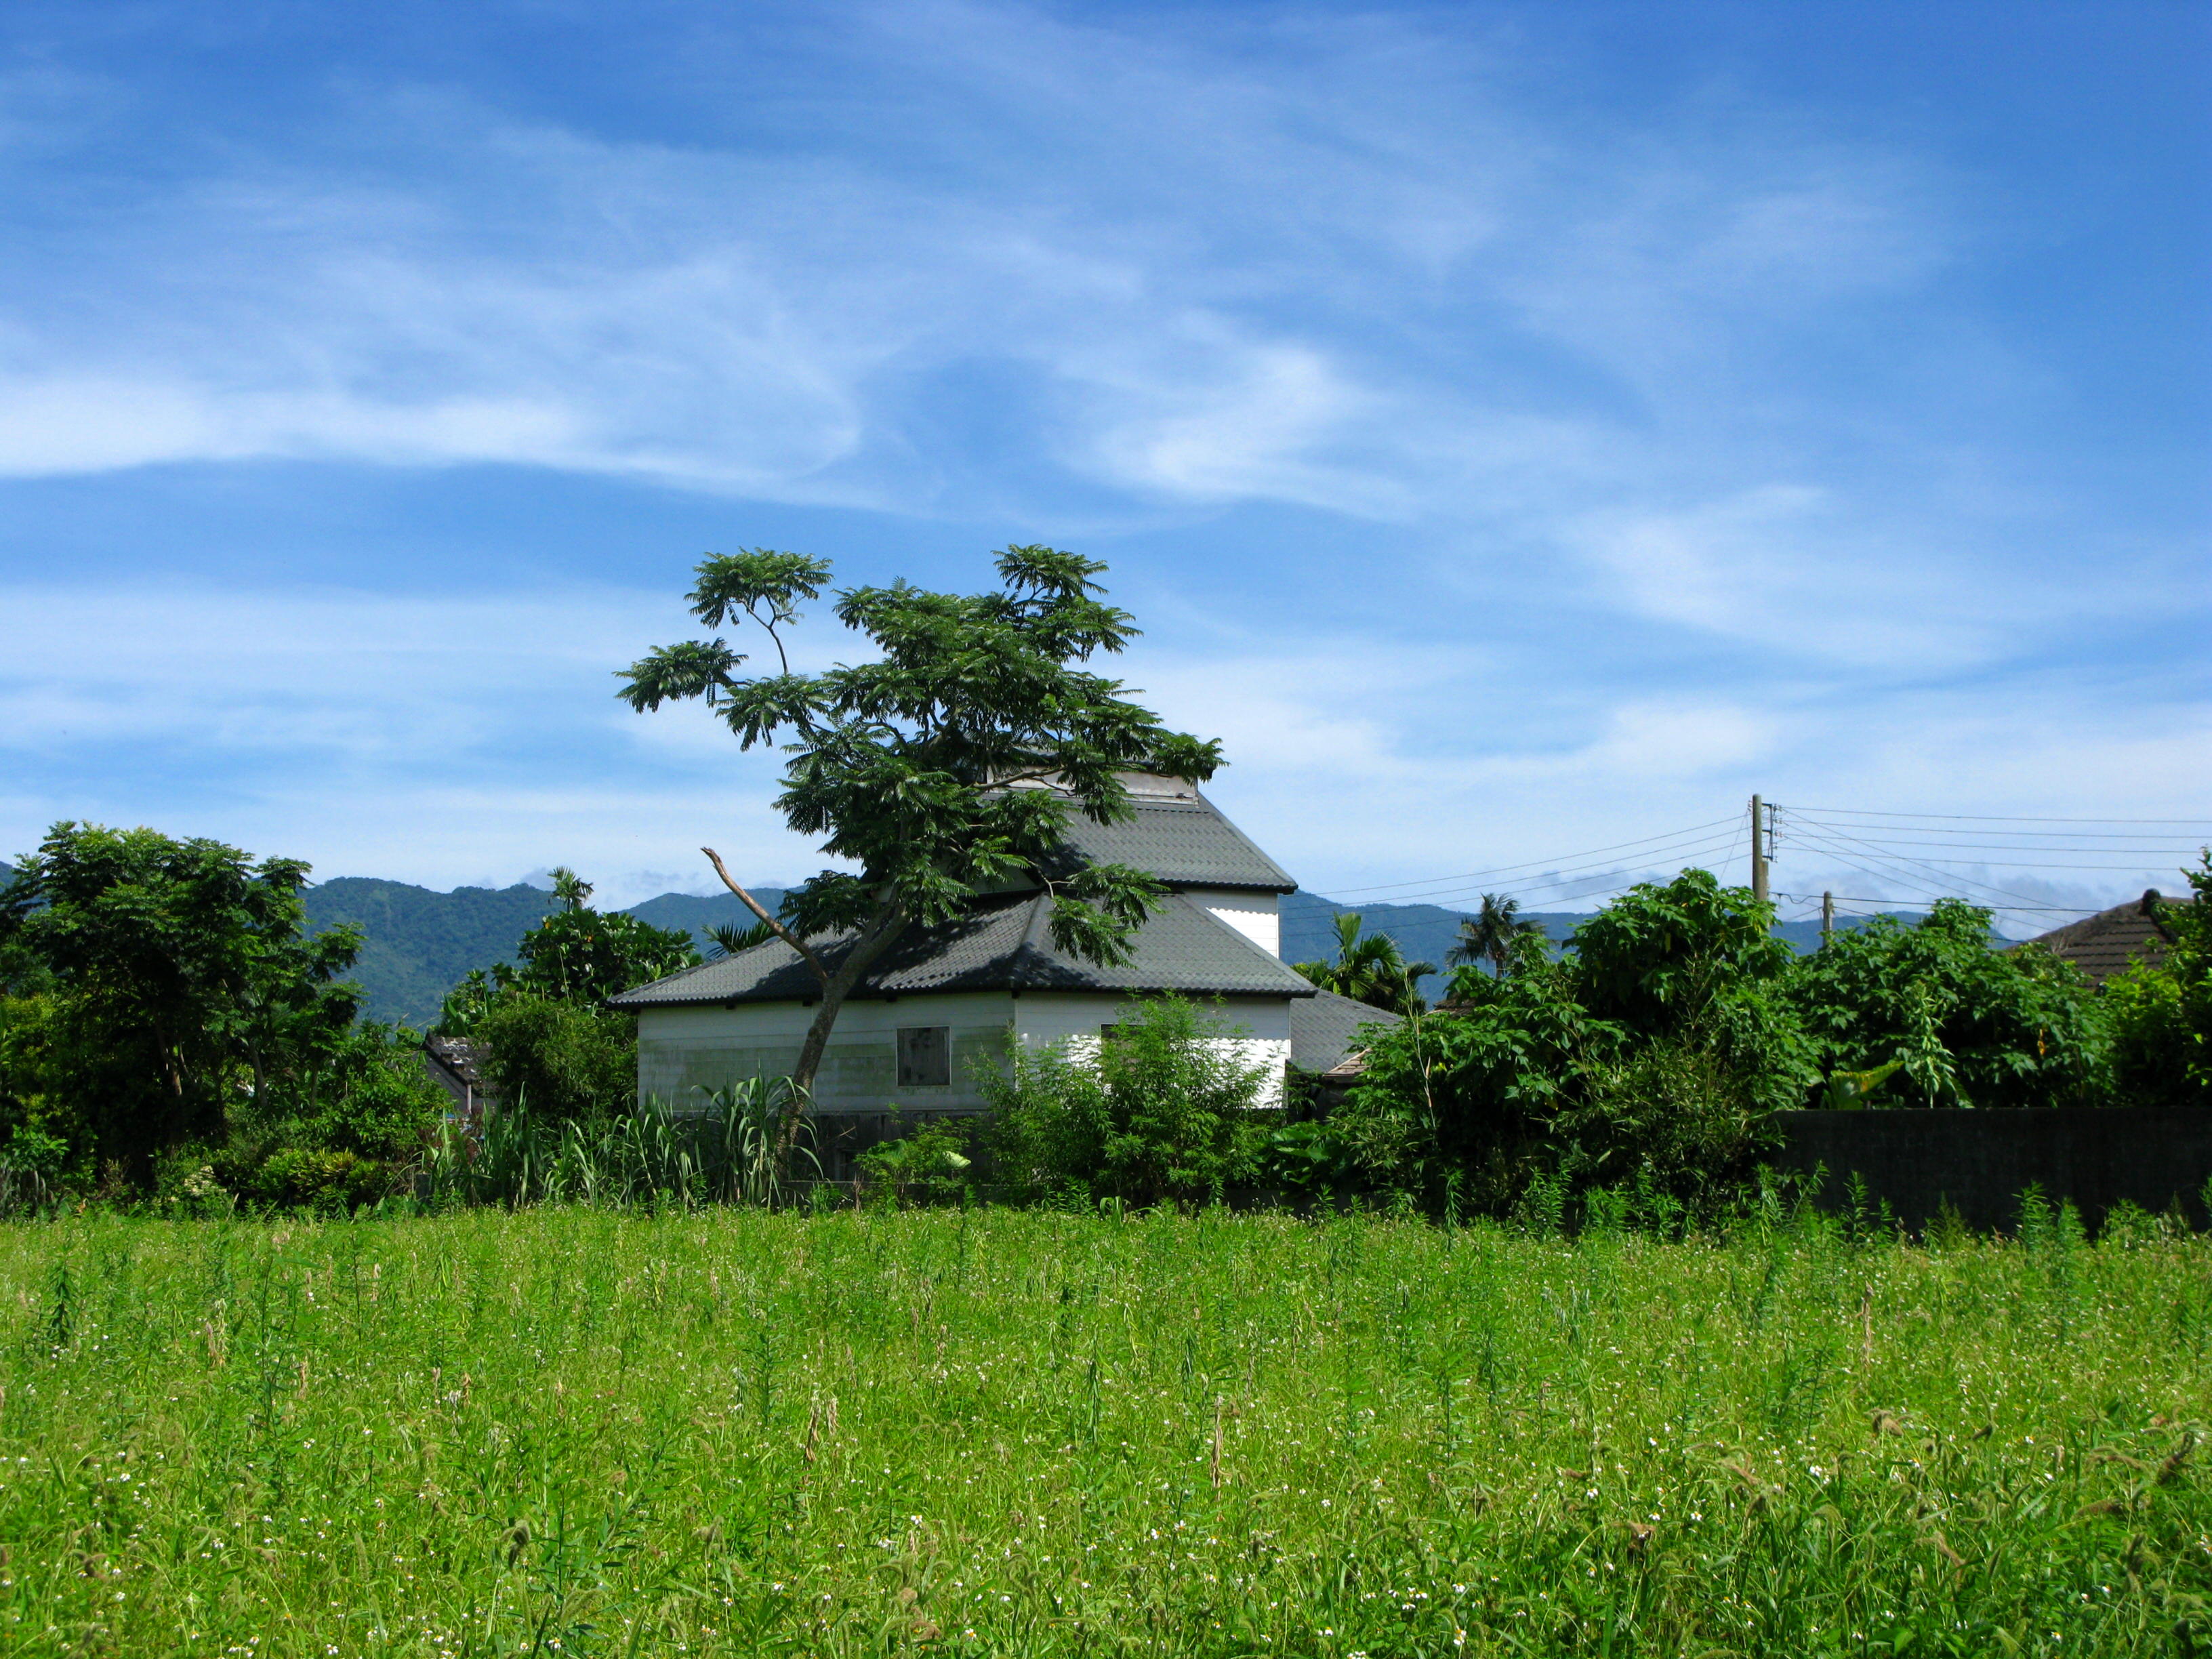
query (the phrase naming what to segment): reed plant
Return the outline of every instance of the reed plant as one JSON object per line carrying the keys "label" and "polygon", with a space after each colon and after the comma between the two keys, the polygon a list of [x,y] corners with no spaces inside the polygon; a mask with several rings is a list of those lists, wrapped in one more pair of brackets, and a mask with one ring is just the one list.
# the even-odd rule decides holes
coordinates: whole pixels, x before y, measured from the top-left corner
{"label": "reed plant", "polygon": [[[95,1212],[0,1228],[0,1646],[11,1655],[2181,1655],[2212,1647],[2212,1503],[2199,1446],[2212,1406],[2212,1242],[2142,1217],[2093,1243],[2062,1209],[2035,1208],[2024,1240],[1947,1233],[1936,1249],[1802,1214],[1713,1240],[1591,1228],[1576,1238],[1388,1218],[951,1209],[853,1212],[539,1205],[404,1218],[164,1221]],[[482,1155],[516,1189],[577,1191],[682,1164],[648,1124],[620,1152],[487,1141]]]}

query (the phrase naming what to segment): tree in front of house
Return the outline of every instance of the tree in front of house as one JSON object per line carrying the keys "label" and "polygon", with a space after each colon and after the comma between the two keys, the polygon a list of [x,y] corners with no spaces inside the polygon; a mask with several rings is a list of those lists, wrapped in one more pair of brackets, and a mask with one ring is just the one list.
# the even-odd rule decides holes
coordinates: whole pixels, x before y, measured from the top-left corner
{"label": "tree in front of house", "polygon": [[605,999],[697,963],[701,959],[687,933],[656,927],[625,912],[599,912],[589,904],[594,889],[569,869],[551,872],[557,907],[526,933],[515,947],[516,962],[472,971],[447,996],[435,1033],[467,1039],[475,1046],[481,1073],[501,1097],[545,1117],[600,1117],[627,1110],[635,1101],[635,1017],[605,1006]]}
{"label": "tree in front of house", "polygon": [[[10,1115],[3,1155],[50,1173],[148,1190],[177,1159],[222,1159],[244,1132],[290,1145],[316,1114],[338,1110],[353,1085],[393,1092],[354,1023],[357,993],[338,978],[352,963],[361,939],[351,928],[308,935],[301,899],[309,867],[295,859],[259,860],[216,842],[67,822],[56,825],[0,897],[0,966],[7,978],[0,1009],[0,1101]],[[425,1104],[420,1089],[403,1113]]]}
{"label": "tree in front of house", "polygon": [[1100,599],[1102,563],[1043,546],[1016,545],[997,556],[998,589],[964,596],[896,584],[848,589],[835,595],[835,616],[871,647],[869,659],[812,673],[793,670],[782,636],[830,579],[825,561],[763,550],[708,557],[697,567],[690,609],[708,629],[751,620],[777,653],[773,672],[743,673],[747,658],[720,637],[658,648],[625,671],[619,696],[641,713],[688,698],[703,700],[747,749],[778,744],[789,757],[776,804],[788,826],[845,863],[788,891],[773,917],[708,853],[723,879],[804,962],[818,986],[818,1003],[793,1073],[794,1107],[810,1089],[845,1000],[906,932],[967,915],[984,896],[1030,882],[1051,893],[1050,930],[1055,947],[1097,963],[1127,961],[1130,939],[1163,896],[1159,883],[1129,866],[1087,864],[1073,856],[1065,831],[1073,811],[1108,824],[1133,816],[1121,775],[1133,770],[1201,782],[1220,764],[1217,744],[1170,731],[1088,664],[1121,651],[1136,632],[1130,617]]}
{"label": "tree in front of house", "polygon": [[1336,958],[1328,962],[1314,961],[1293,964],[1295,971],[1325,990],[1399,1014],[1417,1015],[1427,1006],[1418,988],[1420,979],[1437,971],[1436,963],[1407,961],[1395,939],[1382,933],[1363,934],[1364,919],[1358,913],[1340,912],[1333,919],[1339,945]]}

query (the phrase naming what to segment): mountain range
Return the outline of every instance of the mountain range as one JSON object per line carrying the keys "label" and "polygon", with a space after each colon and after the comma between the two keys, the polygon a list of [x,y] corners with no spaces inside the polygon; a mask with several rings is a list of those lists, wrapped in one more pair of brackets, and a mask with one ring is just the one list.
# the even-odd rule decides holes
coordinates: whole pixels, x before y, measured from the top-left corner
{"label": "mountain range", "polygon": [[[361,928],[365,940],[351,977],[364,991],[363,1010],[370,1018],[425,1027],[435,1018],[446,990],[471,970],[512,960],[516,945],[556,904],[550,890],[520,883],[503,889],[460,887],[447,893],[380,878],[341,877],[308,889],[306,902],[311,933],[349,922]],[[1337,947],[1335,916],[1352,910],[1362,915],[1364,933],[1388,934],[1409,960],[1443,964],[1468,913],[1426,903],[1351,905],[1299,890],[1281,900],[1283,960],[1293,963],[1334,958]],[[706,929],[719,925],[750,926],[754,918],[733,895],[698,896],[671,892],[630,907],[630,913],[659,927],[689,932],[702,950],[709,947]],[[1589,912],[1527,912],[1553,940],[1564,939]],[[1778,923],[1773,932],[1802,953],[1818,946],[1818,923],[1801,921]],[[757,889],[757,896],[772,908],[781,901],[781,889]],[[1432,998],[1441,991],[1443,975],[1424,977],[1420,988]],[[12,868],[0,862],[0,888],[12,879]]]}
{"label": "mountain range", "polygon": [[[511,960],[519,939],[555,906],[550,891],[522,884],[502,889],[463,887],[447,893],[374,878],[336,878],[310,890],[306,896],[310,927],[316,931],[349,921],[362,929],[366,940],[352,977],[365,991],[364,1011],[373,1018],[423,1025],[434,1019],[446,989],[471,970]],[[1333,958],[1336,951],[1335,916],[1353,909],[1363,916],[1364,932],[1388,934],[1409,959],[1443,964],[1468,914],[1431,904],[1347,905],[1300,890],[1282,901],[1282,955],[1289,962]],[[721,924],[750,925],[754,918],[733,896],[666,893],[630,908],[630,913],[659,927],[686,931],[705,950],[708,927]],[[1588,913],[1528,913],[1553,939],[1563,939]],[[1816,922],[1779,923],[1775,932],[1802,951],[1818,945]],[[781,890],[763,888],[756,896],[772,908],[781,900]],[[1422,981],[1423,991],[1434,996],[1443,982],[1440,973]]]}

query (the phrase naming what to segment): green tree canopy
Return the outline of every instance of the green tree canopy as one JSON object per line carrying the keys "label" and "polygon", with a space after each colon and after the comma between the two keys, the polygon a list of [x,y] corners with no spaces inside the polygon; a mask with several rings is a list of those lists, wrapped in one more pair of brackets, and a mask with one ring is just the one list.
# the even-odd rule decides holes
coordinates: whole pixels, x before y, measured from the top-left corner
{"label": "green tree canopy", "polygon": [[1447,952],[1447,963],[1462,966],[1488,963],[1493,975],[1504,975],[1513,959],[1516,942],[1524,936],[1542,936],[1541,923],[1519,916],[1520,900],[1486,892],[1481,896],[1478,915],[1462,921],[1459,938]]}
{"label": "green tree canopy", "polygon": [[2150,902],[2154,923],[2165,943],[2164,960],[2157,965],[2139,961],[2106,981],[2102,996],[2112,1037],[2114,1083],[2120,1097],[2130,1103],[2212,1106],[2212,850],[2200,854],[2198,866],[2183,872],[2192,890],[2193,902]]}
{"label": "green tree canopy", "polygon": [[1158,884],[1134,868],[1074,860],[1064,834],[1073,811],[1104,823],[1131,815],[1121,773],[1140,770],[1200,782],[1220,765],[1218,744],[1172,731],[1124,696],[1124,686],[1085,667],[1097,655],[1119,653],[1136,632],[1129,616],[1099,599],[1102,563],[1042,546],[1012,545],[997,556],[998,591],[961,596],[895,583],[837,592],[834,614],[873,648],[872,659],[810,674],[793,671],[781,635],[830,579],[827,562],[761,549],[705,559],[690,598],[694,616],[712,629],[749,617],[775,645],[776,672],[741,674],[746,658],[720,637],[658,648],[624,672],[620,696],[642,713],[672,700],[703,699],[748,749],[775,743],[789,757],[776,804],[790,827],[850,867],[826,870],[788,893],[774,919],[714,860],[723,879],[805,958],[822,995],[793,1076],[799,1095],[810,1087],[843,1001],[908,927],[950,921],[1010,882],[1041,881],[1052,894],[1051,933],[1058,947],[1100,963],[1126,960],[1129,938],[1161,897]]}
{"label": "green tree canopy", "polygon": [[1331,962],[1313,961],[1294,964],[1295,970],[1322,988],[1399,1014],[1419,1013],[1427,1005],[1418,991],[1419,979],[1437,970],[1435,963],[1407,961],[1395,940],[1385,933],[1363,934],[1364,919],[1358,913],[1340,912],[1333,921],[1339,941],[1338,956]]}
{"label": "green tree canopy", "polygon": [[1884,915],[1829,938],[1820,951],[1796,963],[1786,995],[1804,1029],[1818,1046],[1821,1069],[1870,1079],[1881,1088],[1873,1103],[1998,1107],[2094,1103],[2103,1086],[2106,1037],[2093,992],[2080,972],[2038,945],[1992,949],[1990,911],[1955,900],[1942,900],[1913,926]]}
{"label": "green tree canopy", "polygon": [[353,963],[361,939],[349,927],[307,937],[301,897],[310,866],[296,859],[261,860],[209,839],[175,840],[149,829],[122,830],[67,822],[57,824],[0,897],[0,944],[19,986],[43,986],[35,1017],[11,1020],[9,1065],[18,1105],[88,1155],[143,1182],[156,1152],[186,1142],[221,1139],[230,1104],[242,1095],[258,1103],[272,1081],[309,1072],[343,1037],[356,1012],[355,988],[332,981]]}

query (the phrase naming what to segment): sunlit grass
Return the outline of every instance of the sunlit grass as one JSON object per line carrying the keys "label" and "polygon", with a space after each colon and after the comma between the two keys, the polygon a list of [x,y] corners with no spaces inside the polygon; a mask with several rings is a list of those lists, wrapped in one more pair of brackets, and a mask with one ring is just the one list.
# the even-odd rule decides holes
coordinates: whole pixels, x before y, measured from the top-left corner
{"label": "sunlit grass", "polygon": [[1375,1220],[1154,1217],[1125,1221],[1000,1210],[819,1217],[544,1210],[362,1223],[163,1223],[97,1217],[0,1229],[5,1395],[0,1408],[0,1647],[13,1654],[756,1654],[2155,1653],[2212,1650],[2212,1503],[2192,1445],[2211,1409],[2212,1242],[1970,1243],[1937,1253],[1804,1227],[1717,1245],[1590,1237],[1572,1243]]}

